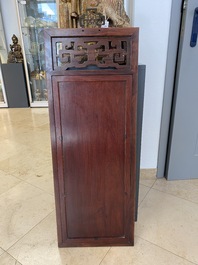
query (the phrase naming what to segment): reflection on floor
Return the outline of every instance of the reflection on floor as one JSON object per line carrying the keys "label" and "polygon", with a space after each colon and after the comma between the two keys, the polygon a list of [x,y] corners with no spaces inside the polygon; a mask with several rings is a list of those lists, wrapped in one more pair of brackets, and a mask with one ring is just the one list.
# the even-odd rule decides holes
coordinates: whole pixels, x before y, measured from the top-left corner
{"label": "reflection on floor", "polygon": [[140,184],[139,213],[135,231],[135,247],[121,247],[77,248],[57,249],[52,172],[49,129],[48,109],[0,109],[0,116],[0,214],[0,265],[7,265],[100,265],[183,265],[198,264],[198,180],[168,182],[163,179],[155,180],[155,170],[142,170]]}

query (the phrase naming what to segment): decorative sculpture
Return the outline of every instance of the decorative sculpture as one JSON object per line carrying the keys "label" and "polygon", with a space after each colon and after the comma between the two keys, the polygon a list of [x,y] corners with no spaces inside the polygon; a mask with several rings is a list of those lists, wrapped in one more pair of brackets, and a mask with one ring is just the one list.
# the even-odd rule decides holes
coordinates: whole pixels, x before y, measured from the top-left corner
{"label": "decorative sculpture", "polygon": [[87,11],[91,8],[97,8],[97,13],[101,13],[105,17],[108,22],[109,20],[109,26],[112,27],[130,27],[130,22],[129,18],[126,13],[124,7],[124,0],[60,0],[59,5],[59,13],[60,27],[63,28],[75,28],[80,27],[79,21],[79,17],[83,15],[86,15]]}
{"label": "decorative sculpture", "polygon": [[95,28],[100,27],[105,24],[105,18],[102,14],[97,12],[97,8],[87,8],[86,13],[84,13],[81,17],[80,15],[79,23],[80,21],[80,26],[84,28]]}
{"label": "decorative sculpture", "polygon": [[102,13],[110,23],[110,27],[130,27],[130,20],[125,11],[124,6],[124,0],[101,0],[97,1],[99,2],[98,7],[97,5],[98,12]]}
{"label": "decorative sculpture", "polygon": [[23,55],[21,51],[21,47],[18,43],[18,38],[13,33],[12,40],[13,44],[10,44],[10,48],[11,50],[8,54],[8,58],[7,62],[10,63],[22,63],[23,61]]}

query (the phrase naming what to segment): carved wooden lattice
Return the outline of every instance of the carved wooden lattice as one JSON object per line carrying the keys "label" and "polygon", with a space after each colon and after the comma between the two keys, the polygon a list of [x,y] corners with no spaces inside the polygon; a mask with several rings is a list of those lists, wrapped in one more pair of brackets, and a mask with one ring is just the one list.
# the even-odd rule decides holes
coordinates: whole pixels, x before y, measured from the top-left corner
{"label": "carved wooden lattice", "polygon": [[86,68],[92,66],[99,68],[104,68],[119,69],[129,68],[130,48],[130,43],[128,39],[114,38],[111,41],[111,38],[102,38],[96,39],[84,38],[81,40],[78,38],[69,38],[61,40],[60,39],[54,42],[56,47],[54,57],[54,69],[64,69],[66,70],[75,68],[77,69],[82,68]]}

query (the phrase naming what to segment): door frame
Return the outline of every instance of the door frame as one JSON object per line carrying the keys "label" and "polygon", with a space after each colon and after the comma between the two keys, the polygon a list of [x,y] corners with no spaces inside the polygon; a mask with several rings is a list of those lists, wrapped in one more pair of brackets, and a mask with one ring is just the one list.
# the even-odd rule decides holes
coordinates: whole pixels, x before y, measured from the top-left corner
{"label": "door frame", "polygon": [[182,16],[183,5],[185,4],[185,0],[172,0],[171,14],[170,21],[169,39],[167,55],[167,59],[164,90],[163,100],[162,111],[160,131],[159,146],[158,152],[157,169],[157,175],[156,173],[157,178],[163,178],[165,173],[167,150],[169,135],[171,116],[172,103],[173,97],[175,78],[177,64],[177,60],[179,43],[180,31]]}

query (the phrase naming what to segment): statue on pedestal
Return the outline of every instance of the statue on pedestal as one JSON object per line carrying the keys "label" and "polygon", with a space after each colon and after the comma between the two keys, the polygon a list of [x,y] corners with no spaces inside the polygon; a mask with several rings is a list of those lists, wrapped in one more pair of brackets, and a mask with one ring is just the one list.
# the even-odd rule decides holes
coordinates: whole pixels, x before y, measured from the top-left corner
{"label": "statue on pedestal", "polygon": [[21,47],[18,43],[18,39],[15,34],[14,36],[13,34],[12,39],[13,44],[10,44],[10,50],[11,50],[8,54],[8,58],[7,62],[10,63],[22,63],[23,61],[23,55],[21,51]]}

